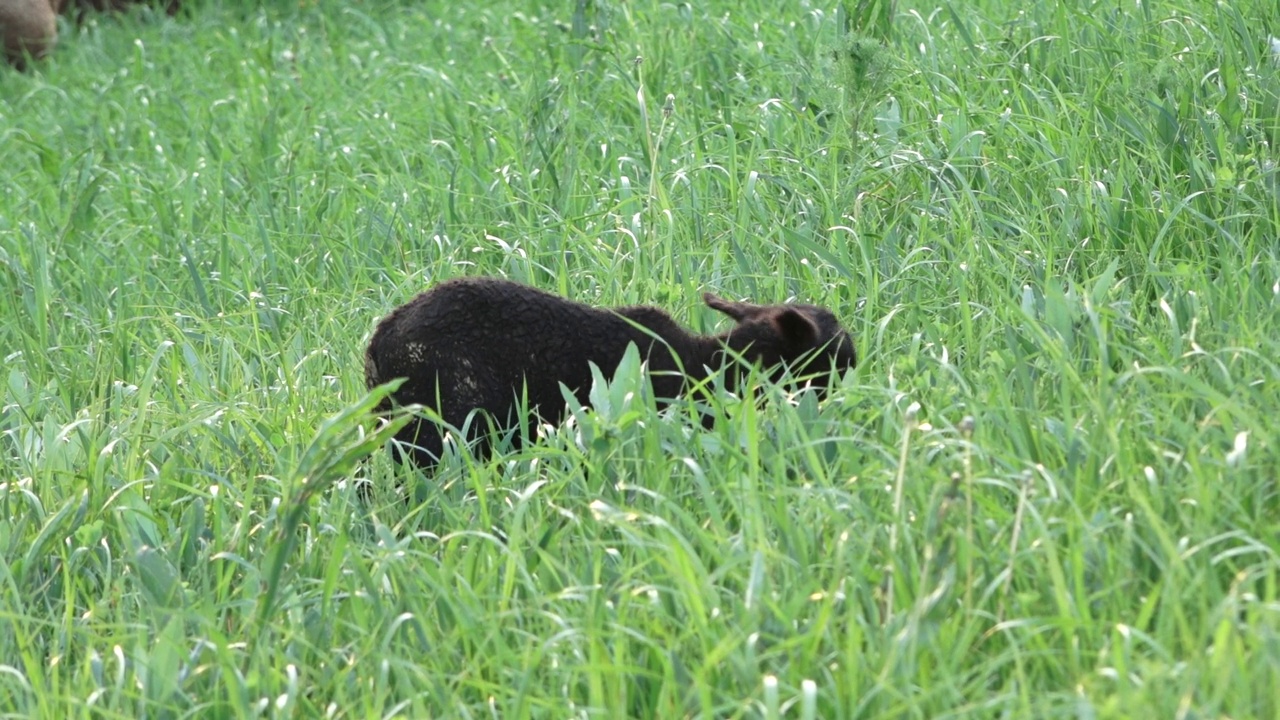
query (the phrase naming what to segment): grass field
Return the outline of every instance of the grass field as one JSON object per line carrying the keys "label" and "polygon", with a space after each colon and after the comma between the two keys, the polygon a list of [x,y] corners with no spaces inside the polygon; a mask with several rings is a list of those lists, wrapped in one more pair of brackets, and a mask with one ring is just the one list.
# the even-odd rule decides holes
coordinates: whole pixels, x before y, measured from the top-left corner
{"label": "grass field", "polygon": [[[172,19],[141,10],[65,26],[57,53],[27,74],[0,68],[0,716],[20,718],[339,717],[1280,718],[1280,62],[1280,8],[1273,2],[910,2],[866,7],[762,2],[270,2],[208,2]],[[785,386],[761,386],[762,404],[718,393],[715,430],[695,429],[683,404],[659,412],[631,364],[540,443],[481,461],[454,454],[430,477],[393,465],[368,417],[360,357],[376,319],[437,279],[478,273],[502,275],[596,304],[655,303],[702,332],[722,326],[699,294],[828,305],[856,335],[860,364],[825,401]]]}

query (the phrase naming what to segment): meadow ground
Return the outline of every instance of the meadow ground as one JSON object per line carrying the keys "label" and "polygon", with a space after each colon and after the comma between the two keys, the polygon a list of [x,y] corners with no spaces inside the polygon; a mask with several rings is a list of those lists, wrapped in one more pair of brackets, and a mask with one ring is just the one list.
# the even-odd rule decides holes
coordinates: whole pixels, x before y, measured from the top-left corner
{"label": "meadow ground", "polygon": [[[7,717],[1047,717],[1276,718],[1280,710],[1280,152],[1280,73],[1270,36],[1280,34],[1275,2],[915,2],[825,5],[802,2],[266,2],[210,1],[169,19],[143,10],[67,26],[55,55],[26,74],[0,69],[0,468],[0,715]],[[375,319],[436,279],[497,273],[595,304],[655,303],[702,331],[722,321],[698,300],[703,289],[772,303],[791,298],[832,306],[856,335],[861,362],[827,401],[784,387],[762,387],[759,405],[719,393],[715,430],[694,429],[687,402],[659,413],[633,365],[596,390],[597,403],[529,448],[477,462],[455,454],[429,479],[395,466],[370,433],[360,356]],[[367,503],[353,489],[358,477],[375,483]]]}

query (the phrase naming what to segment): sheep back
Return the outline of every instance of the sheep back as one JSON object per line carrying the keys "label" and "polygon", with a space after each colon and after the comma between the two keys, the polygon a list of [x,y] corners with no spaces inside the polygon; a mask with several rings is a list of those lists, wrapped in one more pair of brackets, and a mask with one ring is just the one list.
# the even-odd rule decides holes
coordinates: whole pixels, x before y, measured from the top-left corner
{"label": "sheep back", "polygon": [[0,0],[0,39],[6,60],[21,69],[27,56],[34,58],[42,57],[53,48],[57,40],[57,31],[54,6],[48,0]]}
{"label": "sheep back", "polygon": [[[366,384],[370,387],[401,376],[407,378],[394,395],[395,404],[419,404],[434,409],[445,422],[460,428],[471,411],[481,409],[501,428],[528,421],[513,416],[522,389],[532,412],[549,423],[559,422],[564,410],[561,382],[586,405],[592,380],[589,362],[609,374],[619,364],[629,343],[635,342],[649,362],[656,394],[662,397],[676,397],[682,384],[676,358],[684,367],[709,361],[709,342],[682,329],[663,310],[642,306],[600,310],[520,284],[493,278],[464,278],[443,282],[399,307],[379,323],[368,346],[365,361]],[[396,438],[403,443],[421,448],[414,453],[418,465],[432,465],[443,450],[443,439],[434,423],[418,420],[407,425]],[[484,442],[486,426],[473,423],[469,439]],[[672,348],[654,351],[656,335]]]}

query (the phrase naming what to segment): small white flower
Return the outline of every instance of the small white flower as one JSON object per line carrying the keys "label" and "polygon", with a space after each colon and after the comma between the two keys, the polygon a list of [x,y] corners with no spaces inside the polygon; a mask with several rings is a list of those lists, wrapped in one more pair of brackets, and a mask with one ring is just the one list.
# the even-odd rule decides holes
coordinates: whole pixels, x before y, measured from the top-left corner
{"label": "small white flower", "polygon": [[1241,431],[1234,437],[1233,448],[1225,457],[1228,466],[1235,468],[1239,467],[1243,462],[1246,456],[1248,441],[1248,433]]}

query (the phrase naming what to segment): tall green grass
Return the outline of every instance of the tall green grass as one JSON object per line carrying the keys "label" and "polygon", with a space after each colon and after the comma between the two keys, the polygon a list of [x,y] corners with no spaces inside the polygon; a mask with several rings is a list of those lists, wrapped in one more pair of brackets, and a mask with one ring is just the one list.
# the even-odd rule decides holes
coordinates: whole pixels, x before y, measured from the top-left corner
{"label": "tall green grass", "polygon": [[[7,717],[1276,717],[1280,712],[1280,359],[1280,71],[1268,37],[1280,34],[1275,3],[780,3],[279,2],[257,7],[213,0],[171,19],[142,9],[65,26],[57,53],[28,73],[0,72],[0,463],[0,713]],[[704,332],[718,321],[698,300],[703,289],[775,303],[792,298],[833,307],[856,336],[860,362],[829,398],[762,384],[763,403],[715,392],[716,428],[697,428],[687,402],[659,411],[634,359],[602,374],[593,401],[534,445],[480,461],[458,452],[427,476],[393,465],[368,417],[360,354],[377,317],[437,279],[496,273],[594,304],[655,303]]]}

